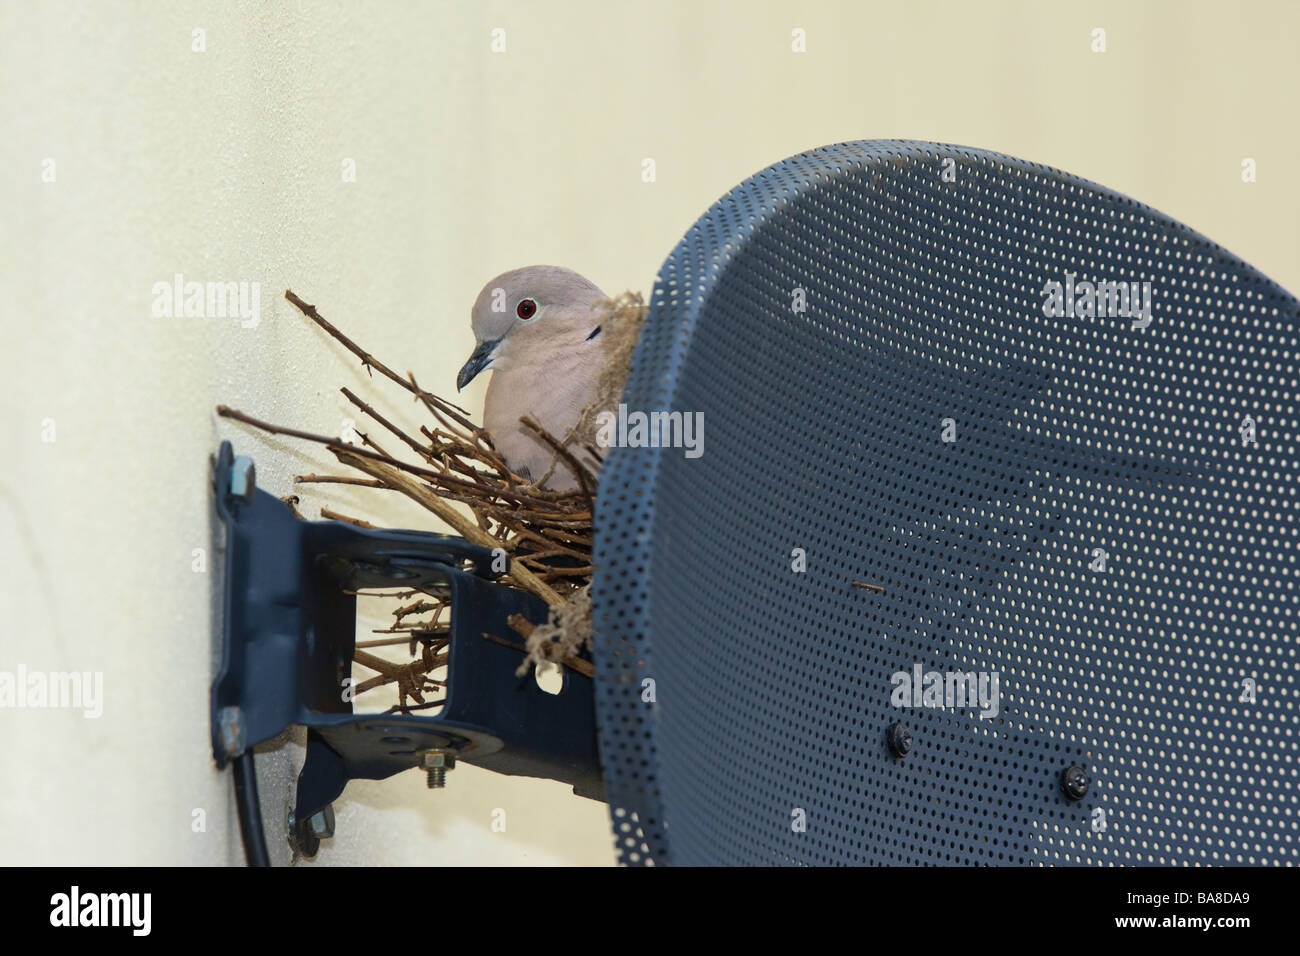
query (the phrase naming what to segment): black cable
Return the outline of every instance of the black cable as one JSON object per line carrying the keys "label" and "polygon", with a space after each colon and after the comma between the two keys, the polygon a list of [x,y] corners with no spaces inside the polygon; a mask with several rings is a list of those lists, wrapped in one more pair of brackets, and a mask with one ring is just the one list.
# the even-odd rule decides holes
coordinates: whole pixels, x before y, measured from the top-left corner
{"label": "black cable", "polygon": [[270,862],[262,820],[252,751],[247,751],[233,760],[232,765],[237,808],[243,845],[248,867],[270,867]]}

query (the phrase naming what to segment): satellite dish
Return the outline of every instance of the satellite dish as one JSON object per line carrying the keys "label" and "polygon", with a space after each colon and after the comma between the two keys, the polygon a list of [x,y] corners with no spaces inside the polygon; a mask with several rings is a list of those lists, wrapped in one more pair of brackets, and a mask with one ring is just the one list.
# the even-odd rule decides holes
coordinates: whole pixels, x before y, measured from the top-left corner
{"label": "satellite dish", "polygon": [[[662,266],[624,400],[627,412],[679,412],[677,446],[612,448],[601,480],[594,592],[599,744],[621,862],[664,864],[1259,864],[1297,861],[1297,629],[1300,625],[1296,297],[1214,243],[1145,205],[1051,168],[977,150],[918,142],[874,141],[827,146],[775,164],[730,191],[695,224]],[[703,421],[702,443],[686,448],[685,427]]]}

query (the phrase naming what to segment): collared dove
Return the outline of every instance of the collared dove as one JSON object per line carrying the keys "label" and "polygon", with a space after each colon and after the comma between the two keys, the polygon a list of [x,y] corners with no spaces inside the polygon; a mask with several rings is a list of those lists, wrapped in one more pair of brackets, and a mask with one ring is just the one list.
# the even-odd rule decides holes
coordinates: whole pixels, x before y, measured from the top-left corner
{"label": "collared dove", "polygon": [[[570,269],[552,266],[531,266],[500,274],[482,289],[473,306],[471,320],[477,346],[457,376],[458,392],[484,370],[494,371],[485,398],[484,425],[510,470],[531,481],[541,481],[555,460],[555,451],[519,422],[521,417],[530,416],[557,440],[565,441],[585,410],[595,400],[604,354],[600,339],[602,321],[609,299],[595,284]],[[579,487],[571,466],[560,459],[544,486],[558,491]],[[574,456],[596,474],[600,463],[572,445]]]}

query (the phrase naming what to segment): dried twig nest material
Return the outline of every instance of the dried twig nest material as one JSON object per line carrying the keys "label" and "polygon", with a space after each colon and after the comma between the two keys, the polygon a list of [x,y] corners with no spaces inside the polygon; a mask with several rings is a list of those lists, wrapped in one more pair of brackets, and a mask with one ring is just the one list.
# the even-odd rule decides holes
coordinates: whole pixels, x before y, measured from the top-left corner
{"label": "dried twig nest material", "polygon": [[[639,295],[628,293],[609,301],[602,321],[605,358],[598,397],[569,436],[551,436],[527,418],[521,420],[556,451],[556,459],[584,472],[578,489],[559,491],[543,488],[511,472],[492,446],[490,436],[470,419],[466,411],[421,387],[411,373],[401,376],[360,347],[290,290],[285,298],[361,360],[368,371],[379,373],[415,397],[432,419],[412,436],[346,387],[340,391],[378,430],[358,431],[359,444],[269,423],[221,405],[217,413],[271,433],[321,443],[344,465],[367,476],[308,474],[294,479],[300,485],[341,484],[402,492],[468,541],[510,554],[510,572],[501,582],[539,596],[551,607],[550,620],[540,625],[514,618],[511,625],[524,639],[521,674],[543,662],[560,664],[590,675],[591,623],[589,588],[591,578],[595,479],[570,451],[581,447],[600,457],[595,440],[597,415],[618,405],[647,309]],[[441,700],[426,700],[426,694],[438,694],[445,682],[431,676],[447,664],[446,602],[414,591],[388,595],[402,603],[393,610],[393,626],[378,630],[390,637],[358,642],[354,661],[378,675],[353,686],[356,693],[395,683],[399,700],[391,710],[405,712],[439,705]],[[378,656],[371,649],[408,644],[410,661],[401,664]],[[374,528],[371,522],[321,507],[321,516]],[[294,495],[285,500],[296,510],[301,497]],[[385,446],[403,451],[393,455]]]}

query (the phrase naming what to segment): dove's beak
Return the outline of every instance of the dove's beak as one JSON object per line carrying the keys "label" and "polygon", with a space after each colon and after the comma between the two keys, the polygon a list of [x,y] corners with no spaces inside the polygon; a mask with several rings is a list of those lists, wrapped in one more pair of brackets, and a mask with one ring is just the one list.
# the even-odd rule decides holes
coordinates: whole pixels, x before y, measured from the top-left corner
{"label": "dove's beak", "polygon": [[483,371],[491,365],[495,350],[502,340],[496,339],[480,343],[475,349],[468,360],[460,370],[457,377],[457,392],[461,390]]}

